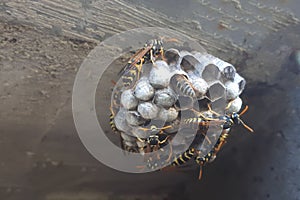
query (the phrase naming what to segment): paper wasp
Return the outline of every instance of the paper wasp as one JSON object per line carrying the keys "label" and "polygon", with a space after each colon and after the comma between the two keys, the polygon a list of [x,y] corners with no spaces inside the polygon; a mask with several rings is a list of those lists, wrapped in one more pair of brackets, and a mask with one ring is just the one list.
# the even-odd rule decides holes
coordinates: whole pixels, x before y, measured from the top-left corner
{"label": "paper wasp", "polygon": [[[157,161],[161,159],[160,156],[159,151],[164,151],[163,147],[165,147],[170,141],[170,135],[166,134],[163,130],[170,128],[172,128],[172,126],[165,126],[161,128],[159,128],[154,125],[153,125],[149,128],[140,128],[141,130],[155,132],[159,131],[158,132],[157,134],[153,134],[143,140],[143,139],[137,137],[138,140],[145,143],[145,147],[143,148],[145,153],[156,152],[156,158],[150,157],[146,158],[147,166],[147,167],[151,169],[155,169],[158,165]],[[172,146],[173,145],[169,144],[169,148],[168,157],[166,160],[167,162],[171,159],[172,153]],[[138,166],[138,168],[143,168],[146,166]],[[164,162],[163,160],[162,163]]]}
{"label": "paper wasp", "polygon": [[170,81],[174,88],[184,95],[194,98],[196,97],[196,94],[194,90],[192,85],[185,75],[181,74],[177,74],[173,75]]}
{"label": "paper wasp", "polygon": [[224,140],[227,138],[228,134],[226,130],[223,130],[222,134],[220,136],[211,151],[205,155],[204,156],[200,156],[201,151],[200,151],[195,148],[190,148],[178,157],[174,159],[170,166],[178,166],[182,165],[187,162],[191,159],[194,158],[196,162],[196,163],[200,165],[200,169],[199,176],[198,175],[199,181],[202,177],[202,169],[204,165],[211,162],[216,158],[216,154],[220,151],[221,147],[225,144],[226,141]]}
{"label": "paper wasp", "polygon": [[183,121],[188,125],[192,125],[195,128],[200,129],[202,133],[208,130],[209,126],[214,125],[218,125],[222,128],[222,132],[217,141],[210,152],[203,156],[200,156],[201,151],[200,151],[195,148],[191,148],[182,154],[177,158],[175,158],[171,164],[171,166],[177,166],[181,165],[185,163],[194,157],[196,162],[196,163],[200,165],[199,180],[202,176],[202,168],[206,163],[210,163],[216,158],[216,154],[219,152],[222,147],[226,142],[227,137],[229,136],[229,132],[231,127],[236,124],[242,124],[245,128],[251,132],[254,131],[242,121],[239,116],[243,115],[248,109],[247,105],[242,112],[238,113],[233,113],[230,115],[221,115],[215,112],[211,109],[210,105],[208,105],[209,111],[213,113],[217,117],[213,118],[209,118],[202,115],[200,117],[190,118]]}
{"label": "paper wasp", "polygon": [[228,129],[236,125],[242,124],[245,128],[251,132],[254,132],[252,128],[251,128],[243,122],[240,118],[248,109],[248,106],[245,107],[244,110],[239,113],[235,113],[235,112],[229,115],[222,115],[212,110],[210,105],[208,103],[209,112],[213,113],[213,117],[207,117],[200,113],[199,112],[199,117],[194,117],[185,119],[184,121],[185,125],[189,126],[192,128],[201,130],[205,131],[206,130],[211,126],[215,126],[219,125],[222,129]]}
{"label": "paper wasp", "polygon": [[130,58],[128,62],[119,73],[122,77],[124,87],[128,87],[132,86],[133,83],[140,78],[140,74],[142,70],[142,67],[144,63],[150,62],[154,63],[155,60],[159,57],[163,57],[164,52],[162,40],[152,39],[154,40],[151,40],[147,41],[143,48],[139,50]]}

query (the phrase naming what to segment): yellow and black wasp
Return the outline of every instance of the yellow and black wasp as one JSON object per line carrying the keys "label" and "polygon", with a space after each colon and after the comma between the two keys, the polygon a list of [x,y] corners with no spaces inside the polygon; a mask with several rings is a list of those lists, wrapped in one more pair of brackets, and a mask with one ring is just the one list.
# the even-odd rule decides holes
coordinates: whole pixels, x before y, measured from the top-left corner
{"label": "yellow and black wasp", "polygon": [[222,132],[217,141],[210,152],[203,156],[200,156],[202,152],[194,148],[190,148],[178,157],[173,160],[170,166],[177,166],[181,165],[185,163],[194,157],[196,162],[196,163],[200,165],[199,180],[202,176],[202,167],[207,163],[212,162],[215,158],[217,154],[225,143],[228,136],[229,131],[232,126],[236,124],[242,124],[245,128],[251,132],[254,131],[242,121],[239,116],[243,115],[248,109],[247,105],[242,112],[238,113],[233,113],[230,115],[221,115],[211,110],[211,108],[208,104],[209,109],[215,116],[215,118],[207,118],[203,116],[197,118],[191,118],[184,120],[185,124],[190,126],[199,129],[202,134],[207,131],[210,126],[218,125],[222,128]]}
{"label": "yellow and black wasp", "polygon": [[[151,125],[150,128],[140,128],[141,130],[153,132],[153,133],[144,140],[140,138],[136,138],[141,142],[145,143],[145,147],[143,148],[145,153],[155,152],[156,154],[156,158],[150,157],[146,157],[147,167],[150,169],[154,169],[159,166],[156,161],[158,161],[161,159],[158,151],[164,151],[163,147],[165,147],[170,141],[170,135],[166,134],[163,130],[168,129],[173,127],[171,126],[165,126],[161,128],[159,128],[155,125]],[[172,154],[172,146],[170,143],[169,148],[168,156],[166,159],[168,163],[171,158]],[[138,166],[138,168],[143,168],[146,166]],[[155,132],[159,132],[157,133],[155,135]]]}
{"label": "yellow and black wasp", "polygon": [[191,83],[185,75],[181,74],[176,74],[172,76],[170,80],[170,83],[174,90],[177,91],[183,95],[185,95],[194,98],[196,97],[196,94],[193,87]]}
{"label": "yellow and black wasp", "polygon": [[128,62],[119,73],[122,77],[124,87],[131,87],[136,80],[139,80],[142,69],[143,64],[150,62],[154,63],[155,60],[159,57],[163,57],[164,51],[163,44],[162,40],[155,39],[147,41],[143,48],[139,50],[130,58]]}
{"label": "yellow and black wasp", "polygon": [[178,157],[174,159],[170,166],[179,166],[184,164],[190,160],[190,159],[194,158],[197,164],[201,165],[200,166],[199,177],[198,175],[199,181],[202,177],[202,167],[208,163],[212,162],[216,157],[217,153],[219,152],[221,148],[225,143],[226,142],[225,139],[226,139],[228,135],[227,131],[223,130],[222,134],[221,134],[213,148],[206,155],[202,156],[201,155],[201,151],[200,151],[195,148],[190,148]]}
{"label": "yellow and black wasp", "polygon": [[122,88],[114,83],[115,87],[113,91],[113,93],[111,101],[110,111],[109,122],[112,132],[119,136],[120,140],[120,145],[123,150],[129,152],[134,152],[138,153],[138,147],[135,145],[129,145],[127,144],[131,144],[131,142],[127,141],[126,142],[122,136],[123,132],[122,132],[116,127],[115,120],[115,115],[119,109],[121,105],[120,100],[121,95],[122,91]]}

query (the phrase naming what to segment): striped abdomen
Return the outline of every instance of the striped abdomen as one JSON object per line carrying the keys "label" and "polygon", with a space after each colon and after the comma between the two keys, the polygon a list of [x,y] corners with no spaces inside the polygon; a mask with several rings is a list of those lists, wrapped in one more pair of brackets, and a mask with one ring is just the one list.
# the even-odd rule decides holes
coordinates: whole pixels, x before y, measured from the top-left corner
{"label": "striped abdomen", "polygon": [[191,84],[188,79],[187,79],[185,75],[181,74],[174,74],[170,80],[171,86],[172,84],[173,89],[177,90],[178,92],[183,94],[184,95],[192,97],[196,97],[196,94]]}
{"label": "striped abdomen", "polygon": [[115,124],[114,120],[114,116],[111,112],[110,117],[110,126],[112,130],[115,134],[119,134],[120,133]]}
{"label": "striped abdomen", "polygon": [[183,164],[190,160],[195,154],[195,149],[191,148],[192,149],[189,149],[177,158],[175,159],[174,160],[171,164],[171,166],[178,166]]}
{"label": "striped abdomen", "polygon": [[[125,88],[132,87],[136,81],[140,78],[140,74],[142,69],[142,65],[143,65],[145,60],[143,59],[141,59],[138,64],[135,64],[134,67],[123,74],[122,77],[123,85]],[[126,64],[129,65],[130,65],[130,63]]]}
{"label": "striped abdomen", "polygon": [[198,156],[195,158],[196,163],[202,166],[206,164],[207,163],[211,162],[215,159],[216,155],[214,154],[216,154],[214,150],[211,150],[209,153],[202,157]]}
{"label": "striped abdomen", "polygon": [[189,127],[190,128],[198,130],[205,131],[209,128],[209,124],[206,120],[205,122],[201,117],[196,117],[192,118],[184,119],[184,122],[185,126]]}

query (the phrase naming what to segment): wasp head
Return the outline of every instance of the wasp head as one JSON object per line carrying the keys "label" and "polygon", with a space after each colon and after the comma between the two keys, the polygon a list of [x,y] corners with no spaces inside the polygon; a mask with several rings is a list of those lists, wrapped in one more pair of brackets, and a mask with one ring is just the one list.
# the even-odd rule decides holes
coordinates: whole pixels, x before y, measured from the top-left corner
{"label": "wasp head", "polygon": [[231,120],[232,120],[234,124],[240,124],[240,117],[238,113],[233,113],[231,116]]}
{"label": "wasp head", "polygon": [[159,144],[159,136],[155,135],[152,135],[147,138],[147,143],[151,146],[155,146]]}

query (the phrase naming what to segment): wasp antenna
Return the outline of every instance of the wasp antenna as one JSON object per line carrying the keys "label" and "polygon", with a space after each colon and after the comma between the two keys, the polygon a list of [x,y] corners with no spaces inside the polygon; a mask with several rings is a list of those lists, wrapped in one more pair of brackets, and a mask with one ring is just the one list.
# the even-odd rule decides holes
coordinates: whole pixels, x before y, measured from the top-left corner
{"label": "wasp antenna", "polygon": [[241,120],[240,121],[244,127],[248,130],[253,133],[255,131],[247,125]]}
{"label": "wasp antenna", "polygon": [[248,109],[249,108],[247,104],[244,109],[239,115],[240,116],[244,114]]}
{"label": "wasp antenna", "polygon": [[207,104],[207,106],[210,112],[218,116],[220,116],[220,114],[212,110],[211,105],[209,104]]}
{"label": "wasp antenna", "polygon": [[200,165],[200,169],[198,179],[201,180],[202,176],[202,170],[203,172],[202,167],[202,165]]}
{"label": "wasp antenna", "polygon": [[166,130],[164,129],[172,128],[172,126],[170,125],[166,126],[165,126],[160,129],[162,130]]}
{"label": "wasp antenna", "polygon": [[[137,128],[143,131],[145,131],[150,130],[147,128]],[[153,128],[149,128],[151,129]]]}

